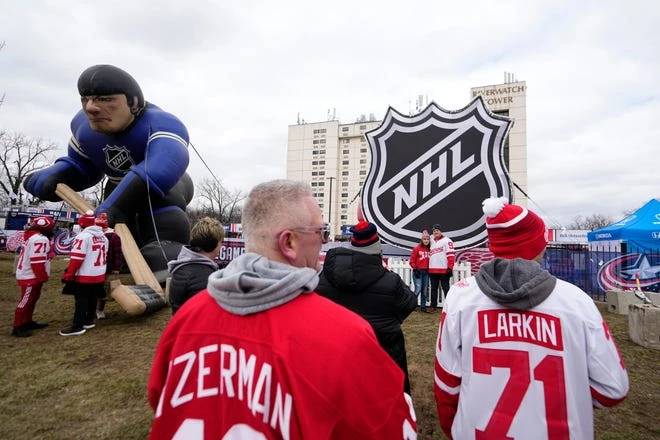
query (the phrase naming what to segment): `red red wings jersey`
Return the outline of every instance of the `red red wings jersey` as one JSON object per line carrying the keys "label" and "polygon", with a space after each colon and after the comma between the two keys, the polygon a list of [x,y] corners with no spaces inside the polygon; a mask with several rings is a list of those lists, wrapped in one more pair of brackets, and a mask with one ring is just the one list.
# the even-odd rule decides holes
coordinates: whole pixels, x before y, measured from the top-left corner
{"label": "red red wings jersey", "polygon": [[27,240],[22,248],[20,253],[16,271],[16,277],[17,281],[27,283],[37,280],[32,268],[32,264],[45,264],[46,273],[50,274],[50,261],[47,256],[50,250],[50,242],[48,238],[39,233],[33,235]]}
{"label": "red red wings jersey", "polygon": [[414,269],[421,269],[428,270],[429,266],[429,248],[418,243],[412,251],[409,261],[410,266]]}
{"label": "red red wings jersey", "polygon": [[315,294],[303,294],[286,303],[256,314],[240,316],[226,312],[205,290],[189,300],[170,321],[157,347],[149,380],[148,397],[155,414],[150,435],[152,439],[178,438],[197,439],[245,438],[266,439],[416,439],[416,423],[411,400],[403,391],[404,374],[379,345],[369,324],[359,316]]}
{"label": "red red wings jersey", "polygon": [[452,286],[441,320],[436,349],[435,376],[435,392],[441,426],[456,439],[495,438],[528,439],[593,439],[593,406],[614,406],[626,397],[629,385],[626,369],[608,329],[592,299],[575,286],[558,279],[554,290],[544,302],[530,310],[524,311],[503,308],[480,291],[475,279],[471,277]]}
{"label": "red red wings jersey", "polygon": [[99,226],[92,226],[85,229],[76,236],[71,246],[70,259],[83,261],[76,273],[76,281],[83,283],[101,283],[105,280],[108,243],[107,239]]}

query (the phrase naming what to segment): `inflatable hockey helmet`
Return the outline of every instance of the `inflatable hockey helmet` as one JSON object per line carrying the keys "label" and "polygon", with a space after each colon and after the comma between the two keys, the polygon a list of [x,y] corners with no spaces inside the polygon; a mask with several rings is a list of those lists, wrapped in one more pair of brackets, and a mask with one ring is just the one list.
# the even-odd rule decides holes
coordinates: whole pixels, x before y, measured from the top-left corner
{"label": "inflatable hockey helmet", "polygon": [[[137,103],[137,108],[141,110],[144,107],[145,103],[142,91],[136,80],[129,74],[120,68],[110,65],[94,65],[83,71],[78,80],[78,90],[81,96],[100,96],[118,94],[122,94],[126,95],[129,107],[133,108]],[[137,97],[138,103],[133,102],[135,97]]]}

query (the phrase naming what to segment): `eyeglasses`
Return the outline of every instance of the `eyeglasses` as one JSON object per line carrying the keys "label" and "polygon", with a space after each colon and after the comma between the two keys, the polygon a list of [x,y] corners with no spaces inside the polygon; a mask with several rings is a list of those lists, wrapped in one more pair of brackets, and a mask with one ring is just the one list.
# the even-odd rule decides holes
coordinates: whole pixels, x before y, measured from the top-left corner
{"label": "eyeglasses", "polygon": [[291,231],[313,233],[320,233],[322,241],[322,243],[326,243],[329,241],[330,233],[330,225],[326,223],[322,227],[318,228],[310,227],[302,227],[290,228]]}

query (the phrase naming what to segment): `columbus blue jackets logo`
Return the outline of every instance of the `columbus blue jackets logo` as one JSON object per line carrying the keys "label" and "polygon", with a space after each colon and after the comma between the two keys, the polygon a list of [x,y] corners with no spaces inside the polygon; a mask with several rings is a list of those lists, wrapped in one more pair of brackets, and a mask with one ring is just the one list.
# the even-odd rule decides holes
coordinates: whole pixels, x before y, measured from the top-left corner
{"label": "columbus blue jackets logo", "polygon": [[106,145],[103,149],[108,167],[113,170],[120,173],[126,173],[134,163],[129,151],[128,148]]}
{"label": "columbus blue jackets logo", "polygon": [[433,103],[416,116],[405,116],[390,107],[380,127],[365,134],[371,150],[371,167],[363,188],[361,203],[365,218],[378,226],[381,237],[389,243],[410,249],[419,243],[420,232],[438,222],[442,225],[443,233],[453,240],[457,249],[469,248],[486,241],[485,219],[481,202],[491,196],[505,197],[511,201],[511,184],[502,155],[503,143],[511,124],[510,119],[490,113],[478,95],[464,109],[450,112]]}
{"label": "columbus blue jackets logo", "polygon": [[630,290],[637,289],[637,279],[639,279],[639,287],[645,291],[660,292],[660,254],[631,253],[617,257],[603,264],[598,273],[598,282],[600,287],[603,291],[614,290]]}

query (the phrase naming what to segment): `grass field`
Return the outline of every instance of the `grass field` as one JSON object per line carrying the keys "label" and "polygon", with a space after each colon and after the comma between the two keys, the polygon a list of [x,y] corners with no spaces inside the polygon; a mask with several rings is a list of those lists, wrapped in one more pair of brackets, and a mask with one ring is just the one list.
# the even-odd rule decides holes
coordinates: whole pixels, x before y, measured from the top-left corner
{"label": "grass field", "polygon": [[[56,332],[70,324],[73,311],[73,297],[61,295],[60,276],[66,264],[61,258],[54,261],[51,281],[47,282],[35,313],[35,320],[51,324],[48,328],[36,331],[33,337],[19,339],[10,336],[14,309],[19,297],[19,289],[11,272],[13,260],[13,254],[0,253],[0,405],[0,439],[143,439],[147,437],[152,415],[146,399],[146,385],[155,346],[170,317],[169,308],[146,317],[130,317],[112,301],[106,307],[106,319],[82,336],[62,337]],[[648,350],[629,341],[626,316],[608,314],[602,306],[606,319],[618,343],[630,373],[631,391],[627,400],[617,408],[596,412],[596,439],[660,439],[660,351]],[[418,421],[420,439],[444,439],[438,424],[432,387],[434,348],[439,314],[425,314],[414,312],[404,324],[414,402]]]}

